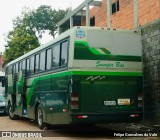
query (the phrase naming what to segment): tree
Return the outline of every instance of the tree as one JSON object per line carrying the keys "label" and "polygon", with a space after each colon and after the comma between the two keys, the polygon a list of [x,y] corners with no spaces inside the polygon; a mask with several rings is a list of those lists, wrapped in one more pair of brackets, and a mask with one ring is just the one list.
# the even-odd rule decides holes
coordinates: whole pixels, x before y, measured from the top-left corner
{"label": "tree", "polygon": [[7,48],[4,53],[4,62],[7,63],[19,57],[35,48],[40,46],[39,40],[42,36],[43,33],[47,30],[48,30],[50,35],[54,38],[57,32],[57,23],[67,15],[70,10],[71,9],[61,10],[57,10],[53,9],[49,6],[48,6],[42,5],[44,6],[41,6],[35,10],[30,10],[29,8],[25,8],[22,12],[20,16],[19,16],[14,20],[13,21],[13,30],[8,33],[7,40],[7,44],[4,46]]}
{"label": "tree", "polygon": [[26,28],[22,26],[23,27],[18,27],[14,29],[14,31],[9,32],[8,37],[7,45],[4,47],[8,47],[7,48],[4,53],[5,63],[7,63],[17,58],[30,51],[39,46],[40,46],[40,44],[37,37],[36,38],[35,32],[34,32],[31,30],[26,30]]}
{"label": "tree", "polygon": [[13,23],[15,27],[23,25],[29,28],[38,34],[38,37],[41,38],[43,33],[47,30],[49,30],[49,34],[54,38],[56,33],[57,33],[57,23],[67,15],[71,10],[70,8],[69,8],[65,10],[56,10],[51,8],[50,6],[43,5],[41,6],[35,10],[30,11],[27,7],[23,13],[22,11],[22,18],[18,17],[13,21]]}
{"label": "tree", "polygon": [[49,30],[49,34],[54,38],[56,33],[57,33],[57,24],[60,20],[64,18],[69,11],[69,9],[65,10],[61,10],[55,11],[57,10],[52,10],[50,6],[40,6],[37,10],[32,12],[32,17],[31,15],[32,20],[31,18],[30,23],[31,21],[30,26],[31,24],[33,29],[35,26],[40,36],[42,35],[42,34],[45,30]]}

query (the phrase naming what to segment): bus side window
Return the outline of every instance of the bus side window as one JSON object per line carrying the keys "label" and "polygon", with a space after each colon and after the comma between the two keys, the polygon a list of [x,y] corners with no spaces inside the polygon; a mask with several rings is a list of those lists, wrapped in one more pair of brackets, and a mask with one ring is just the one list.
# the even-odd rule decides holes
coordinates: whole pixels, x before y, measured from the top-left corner
{"label": "bus side window", "polygon": [[67,60],[68,56],[67,58],[68,50],[68,41],[66,41],[62,43],[61,46],[61,58],[60,62],[61,64],[59,65],[63,66],[66,66],[67,64]]}
{"label": "bus side window", "polygon": [[53,47],[53,52],[52,55],[53,53],[52,62],[52,67],[54,68],[59,67],[60,53],[60,45],[59,44]]}
{"label": "bus side window", "polygon": [[19,62],[18,65],[18,72],[20,72],[22,68],[21,62]]}
{"label": "bus side window", "polygon": [[16,73],[18,73],[18,63],[16,63],[15,67],[16,65],[15,72]]}
{"label": "bus side window", "polygon": [[51,48],[50,48],[46,50],[46,70],[50,70],[51,68]]}
{"label": "bus side window", "polygon": [[25,74],[25,70],[26,62],[27,61],[23,60],[22,65],[22,73]]}
{"label": "bus side window", "polygon": [[9,73],[9,67],[10,66],[6,67],[5,71],[6,77]]}
{"label": "bus side window", "polygon": [[46,59],[45,55],[45,51],[42,51],[40,55],[40,71],[44,71],[45,69],[45,59]]}
{"label": "bus side window", "polygon": [[27,59],[26,60],[26,75],[30,74],[29,73],[29,64],[30,66],[29,62],[29,58]]}
{"label": "bus side window", "polygon": [[12,66],[10,66],[12,65],[8,66],[8,71],[7,69],[8,75],[12,73]]}
{"label": "bus side window", "polygon": [[35,57],[34,59],[35,56],[32,56],[30,59],[30,74],[34,74],[34,67],[35,59],[34,61]]}
{"label": "bus side window", "polygon": [[35,57],[35,62],[34,73],[38,73],[39,71],[39,54],[36,54]]}
{"label": "bus side window", "polygon": [[12,65],[12,74],[15,74],[15,65]]}

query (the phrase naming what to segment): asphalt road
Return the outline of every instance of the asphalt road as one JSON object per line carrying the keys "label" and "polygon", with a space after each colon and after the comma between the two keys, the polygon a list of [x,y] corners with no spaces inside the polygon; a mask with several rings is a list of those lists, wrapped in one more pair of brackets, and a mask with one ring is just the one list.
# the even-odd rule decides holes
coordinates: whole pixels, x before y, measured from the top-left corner
{"label": "asphalt road", "polygon": [[[21,118],[23,119],[15,120],[10,120],[9,117],[2,114],[0,114],[0,129],[1,133],[0,136],[2,136],[2,132],[12,132],[12,136],[14,136],[14,138],[3,137],[0,137],[0,139],[7,139],[5,140],[12,139],[36,139],[34,138],[29,138],[27,137],[38,136],[38,137],[42,135],[43,139],[49,140],[47,139],[58,140],[90,140],[95,139],[93,140],[108,139],[135,139],[139,140],[143,139],[147,140],[154,139],[159,139],[159,138],[155,136],[156,137],[127,137],[123,136],[126,132],[126,130],[121,128],[117,125],[117,126],[116,130],[114,126],[112,129],[112,125],[109,125],[109,127],[104,127],[104,125],[100,125],[92,126],[88,125],[82,126],[53,126],[48,130],[43,130],[45,131],[40,130],[34,121],[27,119]],[[137,132],[129,131],[130,134],[135,133]],[[37,139],[42,139],[40,138],[39,138]],[[121,138],[120,136],[121,134]]]}

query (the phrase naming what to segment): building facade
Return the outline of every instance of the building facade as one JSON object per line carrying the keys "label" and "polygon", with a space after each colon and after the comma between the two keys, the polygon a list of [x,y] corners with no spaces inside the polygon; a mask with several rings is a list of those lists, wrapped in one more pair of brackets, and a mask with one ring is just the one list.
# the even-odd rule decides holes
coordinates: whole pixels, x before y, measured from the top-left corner
{"label": "building facade", "polygon": [[[111,26],[112,28],[125,29],[133,29],[134,27],[133,23],[134,17],[134,10],[133,12],[134,4],[134,0],[112,0],[111,20]],[[138,15],[138,26],[142,26],[148,23],[160,18],[160,0],[138,0],[138,5],[137,9]],[[92,19],[95,19],[94,24],[95,22],[94,26],[107,27],[107,0],[102,0],[101,5],[102,6],[95,6],[90,9],[90,10],[91,26],[92,24]]]}

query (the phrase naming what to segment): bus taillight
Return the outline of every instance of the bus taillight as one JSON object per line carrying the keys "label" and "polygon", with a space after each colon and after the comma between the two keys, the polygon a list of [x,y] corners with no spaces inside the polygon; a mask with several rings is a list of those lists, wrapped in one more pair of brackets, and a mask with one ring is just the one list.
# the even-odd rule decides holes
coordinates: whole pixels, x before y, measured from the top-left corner
{"label": "bus taillight", "polygon": [[135,117],[139,117],[139,114],[131,114],[130,117],[137,118]]}
{"label": "bus taillight", "polygon": [[77,116],[78,119],[84,119],[89,117],[86,115],[81,116],[83,115]]}
{"label": "bus taillight", "polygon": [[76,93],[72,93],[71,96],[71,109],[79,109],[79,101],[78,94]]}

